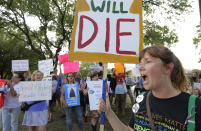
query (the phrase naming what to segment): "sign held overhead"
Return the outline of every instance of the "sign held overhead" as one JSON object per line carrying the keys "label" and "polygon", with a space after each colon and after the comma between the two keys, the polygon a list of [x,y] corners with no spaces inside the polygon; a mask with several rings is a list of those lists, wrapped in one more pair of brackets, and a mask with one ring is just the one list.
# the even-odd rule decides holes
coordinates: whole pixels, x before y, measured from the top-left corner
{"label": "sign held overhead", "polygon": [[94,61],[99,62],[110,62],[117,63],[115,62],[128,63],[139,63],[138,56],[139,58],[139,53],[143,48],[143,42],[142,19],[142,0],[128,0],[124,1],[120,0],[111,0],[107,1],[103,0],[78,0],[76,6],[76,10],[74,23],[73,28],[72,39],[69,57],[70,60]]}

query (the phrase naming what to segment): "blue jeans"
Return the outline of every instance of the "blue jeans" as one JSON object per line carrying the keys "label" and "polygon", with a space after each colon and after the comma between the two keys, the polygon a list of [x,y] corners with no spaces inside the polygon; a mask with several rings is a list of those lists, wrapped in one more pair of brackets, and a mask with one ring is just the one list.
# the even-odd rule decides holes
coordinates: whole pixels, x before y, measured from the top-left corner
{"label": "blue jeans", "polygon": [[66,113],[66,122],[68,131],[72,131],[72,111],[74,111],[76,115],[78,126],[79,130],[82,130],[83,128],[83,124],[82,111],[80,106],[74,106],[76,107],[72,107],[64,108],[64,109]]}
{"label": "blue jeans", "polygon": [[18,131],[18,123],[20,112],[20,107],[14,108],[5,108],[3,107],[2,115],[3,123],[3,131],[10,131],[10,124],[11,126],[11,131]]}
{"label": "blue jeans", "polygon": [[1,130],[3,126],[2,115],[2,109],[4,108],[0,107],[0,128]]}

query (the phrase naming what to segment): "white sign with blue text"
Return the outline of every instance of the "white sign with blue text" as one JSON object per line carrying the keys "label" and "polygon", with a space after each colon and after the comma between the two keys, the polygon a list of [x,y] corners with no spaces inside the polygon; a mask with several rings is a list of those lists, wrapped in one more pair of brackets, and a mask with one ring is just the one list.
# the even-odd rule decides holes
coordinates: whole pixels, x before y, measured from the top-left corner
{"label": "white sign with blue text", "polygon": [[76,82],[76,84],[66,84],[64,85],[65,99],[65,103],[69,106],[67,107],[79,106],[80,104],[80,99],[79,90],[79,86]]}
{"label": "white sign with blue text", "polygon": [[87,87],[89,88],[88,93],[89,98],[90,110],[97,110],[99,99],[102,98],[103,82],[103,80],[98,80],[100,81],[87,81]]}
{"label": "white sign with blue text", "polygon": [[28,71],[29,69],[29,60],[12,60],[12,70],[13,72],[18,71]]}

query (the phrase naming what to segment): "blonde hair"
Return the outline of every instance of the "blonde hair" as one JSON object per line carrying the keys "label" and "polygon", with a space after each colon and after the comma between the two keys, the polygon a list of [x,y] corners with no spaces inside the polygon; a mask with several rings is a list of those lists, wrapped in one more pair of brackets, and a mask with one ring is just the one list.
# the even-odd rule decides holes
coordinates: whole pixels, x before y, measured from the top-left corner
{"label": "blonde hair", "polygon": [[31,76],[31,81],[35,81],[35,77],[37,73],[40,73],[42,76],[43,78],[43,73],[41,71],[37,70],[33,72]]}
{"label": "blonde hair", "polygon": [[153,46],[145,48],[140,54],[139,60],[142,61],[140,60],[144,57],[145,53],[147,53],[153,57],[159,58],[163,63],[165,66],[170,63],[173,63],[174,65],[174,67],[171,73],[171,75],[170,77],[173,87],[182,91],[186,91],[188,88],[189,84],[190,84],[188,79],[185,73],[182,65],[179,59],[175,56],[173,52],[172,52],[167,48],[166,47],[157,45],[158,46]]}

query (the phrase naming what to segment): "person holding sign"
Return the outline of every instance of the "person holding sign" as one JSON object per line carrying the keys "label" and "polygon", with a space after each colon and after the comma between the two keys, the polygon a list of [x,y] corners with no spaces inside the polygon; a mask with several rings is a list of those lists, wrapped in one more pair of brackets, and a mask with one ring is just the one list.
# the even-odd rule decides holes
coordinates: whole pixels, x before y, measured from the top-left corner
{"label": "person holding sign", "polygon": [[137,103],[133,107],[133,112],[128,126],[122,123],[111,109],[108,97],[105,104],[102,98],[99,102],[99,111],[102,111],[106,113],[106,116],[112,127],[116,131],[122,131],[145,130],[150,130],[154,131],[159,130],[174,130],[201,131],[201,99],[200,99],[185,92],[189,84],[181,63],[177,57],[167,48],[162,46],[152,46],[144,49],[140,54],[140,73],[142,77],[145,89],[150,91],[144,94],[139,95],[136,99]]}
{"label": "person holding sign", "polygon": [[20,113],[20,107],[21,103],[19,101],[19,83],[24,80],[23,75],[24,74],[14,73],[11,80],[12,81],[8,81],[7,84],[9,88],[5,91],[4,100],[4,104],[2,113],[3,125],[3,131],[8,131],[10,130],[10,126],[12,127],[11,131],[18,131],[18,121]]}
{"label": "person holding sign", "polygon": [[[91,123],[92,131],[97,131],[97,126],[99,115],[97,111],[96,110],[90,111],[90,109],[88,109],[86,116],[89,117],[91,117]],[[98,81],[99,79],[98,72],[91,72],[91,76],[90,77],[91,81]],[[84,94],[87,95],[88,95],[89,91],[89,90],[88,86],[87,89],[84,90]],[[87,103],[89,103],[88,101]]]}
{"label": "person holding sign", "polygon": [[[75,112],[78,124],[79,131],[82,131],[83,129],[83,123],[82,112],[80,104],[79,93],[81,90],[79,87],[79,86],[75,81],[74,75],[72,73],[68,73],[70,74],[67,74],[66,83],[62,88],[61,94],[61,98],[64,108],[66,115],[66,122],[68,131],[72,131],[72,114],[73,110]],[[79,91],[78,90],[77,91],[75,86],[77,86],[77,88],[79,88]]]}
{"label": "person holding sign", "polygon": [[[30,104],[37,103],[33,105],[26,111],[25,112],[24,117],[22,125],[24,125],[28,126],[29,131],[36,131],[36,127],[38,127],[39,131],[46,131],[46,125],[48,121],[48,106],[46,101],[41,101],[36,103],[35,101],[30,101],[25,103]],[[31,80],[34,81],[41,81],[43,78],[43,73],[41,71],[35,70],[37,71],[34,71],[31,77]]]}
{"label": "person holding sign", "polygon": [[116,114],[120,113],[119,112],[119,109],[121,109],[122,113],[122,115],[125,115],[125,110],[126,98],[126,94],[127,92],[124,86],[126,86],[125,83],[125,74],[123,73],[118,73],[120,74],[116,74],[115,79],[116,77],[116,86],[115,90],[116,104]]}

